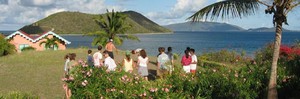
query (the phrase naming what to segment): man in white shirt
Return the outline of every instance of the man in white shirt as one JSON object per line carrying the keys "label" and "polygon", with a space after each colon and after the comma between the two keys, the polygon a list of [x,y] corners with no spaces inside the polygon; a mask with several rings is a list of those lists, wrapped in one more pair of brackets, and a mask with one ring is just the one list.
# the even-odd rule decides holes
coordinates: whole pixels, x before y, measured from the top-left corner
{"label": "man in white shirt", "polygon": [[190,71],[193,75],[194,74],[196,73],[197,63],[197,56],[195,54],[195,50],[194,49],[190,49],[190,53],[192,57],[192,62],[190,66]]}
{"label": "man in white shirt", "polygon": [[98,52],[97,52],[93,54],[94,64],[95,67],[99,67],[103,65],[102,60],[102,53],[101,55],[102,46],[99,45],[98,48]]}
{"label": "man in white shirt", "polygon": [[167,73],[168,75],[168,71],[170,70],[170,64],[167,63],[170,62],[169,58],[167,54],[165,54],[165,48],[161,47],[160,46],[159,51],[160,53],[157,59],[157,74],[161,77],[163,78]]}
{"label": "man in white shirt", "polygon": [[114,60],[109,56],[109,52],[105,50],[103,53],[104,55],[105,60],[104,61],[104,66],[108,68],[106,69],[109,71],[115,71],[115,70],[117,66]]}

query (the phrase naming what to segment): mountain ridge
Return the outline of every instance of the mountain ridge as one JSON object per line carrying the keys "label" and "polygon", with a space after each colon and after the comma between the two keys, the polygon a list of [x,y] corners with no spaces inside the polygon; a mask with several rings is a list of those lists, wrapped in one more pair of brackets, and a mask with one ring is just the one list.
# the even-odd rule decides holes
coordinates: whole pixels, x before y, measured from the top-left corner
{"label": "mountain ridge", "polygon": [[[275,28],[273,27],[263,27],[255,28],[245,29],[241,27],[234,25],[226,23],[214,22],[185,22],[181,23],[177,23],[163,26],[170,29],[174,31],[187,31],[204,32],[275,32]],[[290,30],[283,28],[283,31],[286,32],[300,32],[300,31],[294,30]]]}
{"label": "mountain ridge", "polygon": [[[32,34],[36,34],[41,33],[54,29],[54,32],[60,34],[83,34],[92,32],[102,30],[96,23],[93,18],[99,17],[99,14],[91,14],[78,12],[71,12],[67,11],[65,12],[59,12],[51,15],[31,24],[25,26],[20,29],[21,30],[27,33]],[[125,21],[126,22],[132,25],[132,28],[127,31],[127,33],[159,33],[172,32],[172,31],[157,24],[141,14],[137,12],[133,11],[123,11],[125,12],[120,12],[128,16]],[[107,15],[105,14],[100,14],[101,15]]]}
{"label": "mountain ridge", "polygon": [[225,23],[213,22],[185,22],[183,23],[179,23],[167,25],[163,26],[167,28],[168,28],[174,31],[242,31],[246,30],[242,28],[237,26]]}

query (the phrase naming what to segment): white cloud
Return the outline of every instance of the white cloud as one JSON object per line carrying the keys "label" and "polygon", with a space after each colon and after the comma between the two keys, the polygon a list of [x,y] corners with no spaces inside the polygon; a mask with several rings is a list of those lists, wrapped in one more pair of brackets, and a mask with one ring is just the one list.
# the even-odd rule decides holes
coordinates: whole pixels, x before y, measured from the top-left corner
{"label": "white cloud", "polygon": [[20,3],[22,5],[31,7],[34,6],[50,6],[56,1],[58,0],[21,0]]}
{"label": "white cloud", "polygon": [[110,9],[114,9],[117,11],[122,11],[125,9],[118,6],[113,6],[105,4],[104,0],[0,0],[1,9],[0,10],[0,14],[3,16],[0,16],[0,24],[1,28],[0,29],[7,28],[10,24],[12,27],[8,29],[12,29],[11,28],[17,29],[21,28],[21,26],[27,25],[37,21],[50,15],[58,12],[67,11],[77,11],[85,13],[92,13],[94,14],[105,13],[107,9],[112,10]]}
{"label": "white cloud", "polygon": [[187,15],[191,15],[190,14],[195,12],[202,8],[207,2],[209,0],[177,0],[176,4],[167,12],[150,12],[146,14],[147,17],[151,19],[160,24],[165,25],[172,23],[176,23],[184,21],[187,17]]}

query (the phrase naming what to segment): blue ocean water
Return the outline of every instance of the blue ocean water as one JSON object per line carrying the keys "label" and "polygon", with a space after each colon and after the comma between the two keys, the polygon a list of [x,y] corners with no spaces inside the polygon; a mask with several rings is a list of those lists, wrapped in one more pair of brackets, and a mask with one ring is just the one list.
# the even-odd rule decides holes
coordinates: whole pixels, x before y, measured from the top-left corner
{"label": "blue ocean water", "polygon": [[[248,54],[251,56],[253,55],[255,51],[269,43],[274,42],[275,32],[176,32],[172,34],[137,34],[141,42],[136,41],[126,40],[124,41],[123,45],[117,47],[123,50],[130,50],[138,48],[142,48],[146,49],[146,50],[149,55],[157,55],[158,53],[157,48],[160,47],[169,47],[169,46],[173,48],[173,52],[180,54],[182,54],[186,47],[190,47],[195,49],[197,53],[212,51],[218,51],[216,50],[226,49],[240,51],[244,50]],[[67,47],[77,48],[75,47],[85,46],[91,48],[91,43],[94,37],[84,36],[62,36],[73,43]],[[300,32],[284,32],[282,38],[282,43],[288,45],[293,44],[295,40],[300,39]]]}
{"label": "blue ocean water", "polygon": [[[172,34],[137,34],[140,40],[140,42],[137,41],[125,40],[122,46],[117,46],[118,49],[126,50],[130,50],[138,48],[142,48],[146,49],[147,53],[153,56],[158,54],[157,47],[173,47],[173,52],[177,53],[182,55],[183,51],[188,47],[194,48],[199,55],[203,52],[215,51],[223,49],[226,49],[240,51],[244,50],[250,57],[260,48],[264,47],[265,45],[274,41],[275,33],[273,32],[176,32]],[[86,36],[79,36],[63,35],[64,38],[72,42],[68,47],[73,48],[81,47],[96,48],[90,45],[92,41],[94,37]],[[284,32],[282,36],[282,43],[288,45],[292,44],[296,40],[300,40],[300,32]]]}

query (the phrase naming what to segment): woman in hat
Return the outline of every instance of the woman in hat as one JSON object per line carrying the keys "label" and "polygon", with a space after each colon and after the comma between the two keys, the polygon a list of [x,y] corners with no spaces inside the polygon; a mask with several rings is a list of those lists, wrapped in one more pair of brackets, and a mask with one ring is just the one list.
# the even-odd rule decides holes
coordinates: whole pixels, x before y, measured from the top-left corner
{"label": "woman in hat", "polygon": [[135,67],[134,61],[133,60],[130,56],[130,52],[128,51],[127,50],[125,54],[126,58],[123,59],[123,70],[126,72],[132,72],[133,71],[133,67]]}

